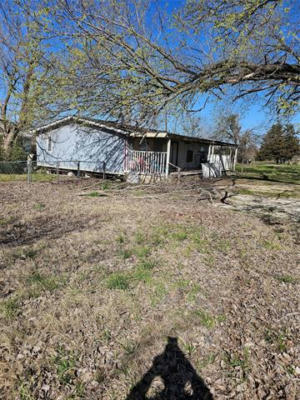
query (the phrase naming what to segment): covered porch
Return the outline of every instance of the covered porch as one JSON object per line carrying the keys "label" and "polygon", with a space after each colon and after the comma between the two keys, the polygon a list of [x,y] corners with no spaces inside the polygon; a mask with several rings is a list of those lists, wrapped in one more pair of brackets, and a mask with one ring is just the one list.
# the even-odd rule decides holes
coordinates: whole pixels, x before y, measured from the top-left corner
{"label": "covered porch", "polygon": [[161,132],[155,136],[150,136],[135,137],[130,140],[126,149],[125,160],[125,169],[126,173],[146,176],[153,176],[157,178],[167,177],[170,173],[182,171],[187,173],[188,171],[200,174],[205,178],[215,177],[224,174],[228,171],[234,170],[236,161],[237,151],[236,146],[207,139],[189,137]]}

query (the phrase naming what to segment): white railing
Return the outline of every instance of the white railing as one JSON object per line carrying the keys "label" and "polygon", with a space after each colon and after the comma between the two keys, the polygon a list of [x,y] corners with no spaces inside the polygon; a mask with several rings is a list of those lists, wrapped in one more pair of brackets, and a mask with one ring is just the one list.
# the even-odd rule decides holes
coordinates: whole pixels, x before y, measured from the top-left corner
{"label": "white railing", "polygon": [[144,151],[140,151],[132,150],[128,149],[126,157],[125,168],[127,172],[132,172],[145,175],[166,175],[167,157],[167,153],[165,152]]}

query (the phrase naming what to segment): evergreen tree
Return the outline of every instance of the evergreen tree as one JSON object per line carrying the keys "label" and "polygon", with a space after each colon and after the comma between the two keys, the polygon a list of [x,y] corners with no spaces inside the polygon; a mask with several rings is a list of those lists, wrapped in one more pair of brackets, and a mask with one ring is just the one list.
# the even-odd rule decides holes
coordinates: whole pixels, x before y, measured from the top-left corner
{"label": "evergreen tree", "polygon": [[285,128],[285,133],[284,140],[285,138],[283,155],[285,160],[290,160],[296,155],[300,153],[300,148],[299,139],[293,125],[291,124],[287,124]]}
{"label": "evergreen tree", "polygon": [[278,163],[281,163],[291,159],[295,155],[299,152],[300,149],[298,136],[292,124],[285,125],[285,126],[278,122],[271,127],[264,137],[258,156],[258,160],[274,160]]}

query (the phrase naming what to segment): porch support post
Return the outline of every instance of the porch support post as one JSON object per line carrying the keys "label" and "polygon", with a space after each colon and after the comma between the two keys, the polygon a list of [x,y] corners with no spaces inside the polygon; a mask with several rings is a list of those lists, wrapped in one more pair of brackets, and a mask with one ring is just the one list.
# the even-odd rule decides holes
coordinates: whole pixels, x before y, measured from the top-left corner
{"label": "porch support post", "polygon": [[237,151],[238,151],[237,147],[235,148],[234,161],[233,170],[235,171],[237,159]]}
{"label": "porch support post", "polygon": [[171,139],[168,139],[167,145],[167,149],[166,164],[166,177],[168,177],[169,173],[169,165],[170,159],[171,143]]}
{"label": "porch support post", "polygon": [[207,160],[209,164],[210,161],[211,149],[211,145],[209,145],[208,149],[208,153]]}

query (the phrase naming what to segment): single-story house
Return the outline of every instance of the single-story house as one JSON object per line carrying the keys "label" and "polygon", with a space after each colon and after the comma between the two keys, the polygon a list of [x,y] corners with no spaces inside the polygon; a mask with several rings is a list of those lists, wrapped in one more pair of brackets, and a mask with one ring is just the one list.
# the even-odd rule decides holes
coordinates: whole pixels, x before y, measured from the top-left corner
{"label": "single-story house", "polygon": [[70,116],[46,125],[31,131],[36,137],[37,166],[75,171],[79,169],[86,172],[113,174],[132,178],[137,181],[140,176],[148,176],[165,177],[175,171],[201,171],[204,177],[219,176],[235,168],[237,149],[234,144],[191,136],[180,135],[158,130],[141,128],[122,124],[116,122]]}

